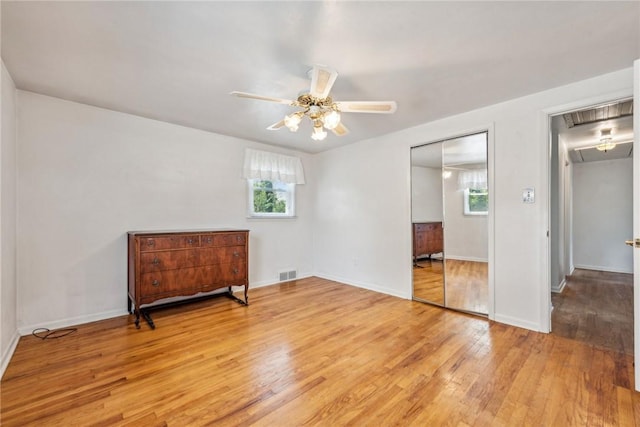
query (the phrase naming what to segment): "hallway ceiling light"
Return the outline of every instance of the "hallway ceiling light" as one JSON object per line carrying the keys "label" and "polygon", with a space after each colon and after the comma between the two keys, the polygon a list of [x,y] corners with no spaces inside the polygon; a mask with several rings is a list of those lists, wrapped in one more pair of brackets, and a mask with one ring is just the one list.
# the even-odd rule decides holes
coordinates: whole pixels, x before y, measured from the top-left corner
{"label": "hallway ceiling light", "polygon": [[634,142],[631,140],[620,140],[614,142],[611,136],[611,129],[601,129],[601,137],[598,144],[586,146],[579,147],[575,147],[573,151],[579,151],[584,150],[595,149],[602,152],[607,152],[614,149],[617,145],[628,144]]}
{"label": "hallway ceiling light", "polygon": [[611,129],[602,129],[601,131],[601,135],[600,144],[596,145],[597,146],[595,148],[599,151],[607,152],[607,151],[611,150],[616,147],[616,144],[612,142],[611,133]]}

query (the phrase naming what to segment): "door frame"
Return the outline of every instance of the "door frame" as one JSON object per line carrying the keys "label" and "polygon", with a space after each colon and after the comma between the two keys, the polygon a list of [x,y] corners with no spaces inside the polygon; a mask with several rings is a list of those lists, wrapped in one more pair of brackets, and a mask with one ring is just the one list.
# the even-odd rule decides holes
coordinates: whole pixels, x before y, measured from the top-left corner
{"label": "door frame", "polygon": [[[550,245],[551,211],[551,181],[550,177],[551,171],[551,161],[552,135],[551,123],[552,117],[560,114],[583,109],[620,100],[634,98],[634,114],[636,111],[638,102],[637,95],[635,97],[632,89],[613,92],[552,107],[542,110],[540,118],[542,156],[542,185],[546,192],[546,197],[541,199],[546,235],[545,245],[543,245],[542,268],[545,284],[541,287],[540,304],[540,332],[549,333],[551,329],[551,266],[550,262],[551,250]],[[635,325],[640,325],[640,314],[636,314],[634,325],[634,331],[636,330]],[[636,157],[634,149],[634,178],[637,168]],[[639,132],[634,132],[634,141]],[[640,354],[637,346],[635,354]],[[639,293],[634,291],[634,295]],[[638,341],[634,338],[634,343]]]}
{"label": "door frame", "polygon": [[[633,84],[632,88],[572,102],[543,110],[540,115],[541,140],[544,141],[541,145],[543,152],[542,172],[543,186],[547,192],[547,196],[543,200],[544,223],[546,227],[546,241],[543,247],[544,252],[542,260],[545,284],[541,287],[542,291],[540,298],[540,332],[551,332],[551,269],[550,260],[551,252],[549,235],[551,222],[551,175],[551,154],[552,143],[551,124],[552,116],[618,100],[633,98],[634,105],[633,124],[634,122],[633,179],[633,238],[640,238],[640,199],[640,155],[637,149],[640,145],[640,80],[640,60],[634,61]],[[640,338],[640,251],[634,249],[634,338],[634,387],[636,391],[640,391]]]}
{"label": "door frame", "polygon": [[[640,111],[637,110],[640,108],[640,58],[634,61],[633,84],[633,106],[634,104],[633,119],[634,134],[633,143],[633,235],[632,239],[640,238],[640,153],[637,152],[640,145]],[[633,281],[634,299],[634,387],[636,391],[640,391],[640,251],[637,247],[633,247],[633,253],[634,277]]]}

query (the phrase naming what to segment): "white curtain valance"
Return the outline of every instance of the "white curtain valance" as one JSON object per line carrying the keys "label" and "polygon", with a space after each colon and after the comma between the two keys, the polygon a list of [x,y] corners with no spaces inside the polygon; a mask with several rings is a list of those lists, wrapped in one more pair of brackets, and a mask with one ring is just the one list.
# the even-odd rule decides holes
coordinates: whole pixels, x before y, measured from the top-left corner
{"label": "white curtain valance", "polygon": [[256,179],[276,181],[293,184],[305,184],[304,174],[302,164],[300,158],[268,152],[250,149],[246,149],[244,162],[243,177],[247,179]]}
{"label": "white curtain valance", "polygon": [[488,188],[487,175],[487,169],[476,169],[472,170],[460,171],[458,177],[458,188],[463,189],[467,188],[477,190],[485,190]]}

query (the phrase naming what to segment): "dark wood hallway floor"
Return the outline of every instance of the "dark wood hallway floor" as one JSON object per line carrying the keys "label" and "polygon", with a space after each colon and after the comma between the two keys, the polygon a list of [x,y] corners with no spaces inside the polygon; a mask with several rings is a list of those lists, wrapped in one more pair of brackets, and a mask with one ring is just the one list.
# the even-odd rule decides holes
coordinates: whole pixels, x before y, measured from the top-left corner
{"label": "dark wood hallway floor", "polygon": [[568,277],[566,286],[562,294],[552,294],[552,300],[554,308],[552,315],[552,326],[553,334],[595,346],[599,348],[621,352],[629,355],[633,355],[633,275],[629,274],[576,269],[572,276]]}

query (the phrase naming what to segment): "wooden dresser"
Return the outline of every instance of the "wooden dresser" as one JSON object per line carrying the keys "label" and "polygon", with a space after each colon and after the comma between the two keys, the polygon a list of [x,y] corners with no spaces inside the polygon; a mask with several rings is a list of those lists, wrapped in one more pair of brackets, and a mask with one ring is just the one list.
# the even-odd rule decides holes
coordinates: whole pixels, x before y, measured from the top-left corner
{"label": "wooden dresser", "polygon": [[440,253],[443,252],[443,233],[442,222],[425,222],[421,223],[413,223],[413,256],[414,264],[416,264],[418,257],[427,256],[431,257],[432,254]]}
{"label": "wooden dresser", "polygon": [[[152,329],[156,328],[145,306],[165,298],[192,296],[202,292],[208,292],[223,288],[228,288],[227,295],[244,305],[248,305],[248,230],[222,229],[205,230],[163,231],[142,231],[128,232],[128,311],[136,316],[135,324],[138,329],[141,315],[146,319]],[[244,301],[234,296],[232,292],[232,286],[244,286]],[[162,305],[155,303],[154,308]]]}

